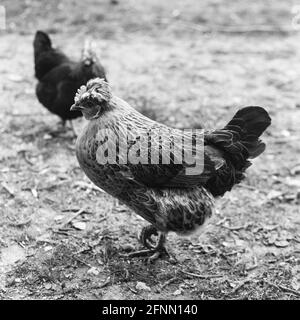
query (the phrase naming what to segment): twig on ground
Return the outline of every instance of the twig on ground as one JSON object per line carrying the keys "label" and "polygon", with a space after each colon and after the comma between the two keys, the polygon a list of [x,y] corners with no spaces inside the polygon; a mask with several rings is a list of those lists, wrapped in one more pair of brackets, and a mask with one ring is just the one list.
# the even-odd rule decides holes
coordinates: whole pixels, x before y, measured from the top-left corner
{"label": "twig on ground", "polygon": [[83,260],[75,256],[75,254],[71,256],[77,261],[89,267],[90,268],[93,266]]}
{"label": "twig on ground", "polygon": [[109,283],[110,285],[111,279],[110,275],[105,281],[104,283],[99,286],[99,288],[103,288],[107,286]]}
{"label": "twig on ground", "polygon": [[132,292],[132,293],[137,294],[137,291],[133,289],[129,286],[126,287]]}
{"label": "twig on ground", "polygon": [[4,182],[1,183],[1,184],[4,189],[11,195],[9,196],[15,197],[15,195],[13,189],[12,189]]}
{"label": "twig on ground", "polygon": [[[82,209],[76,208],[71,208],[69,209],[63,209],[62,212],[77,212]],[[93,212],[84,210],[82,213],[89,214],[93,214]]]}
{"label": "twig on ground", "polygon": [[237,187],[245,188],[250,190],[255,191],[262,193],[267,193],[266,191],[256,188],[256,187],[241,183],[237,184]]}
{"label": "twig on ground", "polygon": [[249,277],[247,278],[242,281],[235,287],[233,289],[230,293],[230,294],[234,294],[235,293],[247,283],[251,282],[253,281],[253,277]]}
{"label": "twig on ground", "polygon": [[144,249],[146,250],[142,250],[130,253],[124,254],[119,254],[121,257],[126,258],[142,257],[147,256],[151,254],[155,253],[155,250]]}
{"label": "twig on ground", "polygon": [[242,229],[246,229],[250,224],[245,224],[240,226],[236,226],[230,227],[231,226],[222,225],[223,227],[231,231],[237,231]]}
{"label": "twig on ground", "polygon": [[88,189],[96,191],[101,192],[103,193],[104,191],[100,188],[96,186],[91,183],[89,183],[82,181],[75,181],[73,184],[74,187],[78,187],[83,189],[86,190]]}
{"label": "twig on ground", "polygon": [[225,275],[203,275],[192,273],[185,271],[181,270],[179,271],[185,274],[189,275],[193,277],[197,277],[203,279],[218,278],[220,278],[224,276]]}
{"label": "twig on ground", "polygon": [[52,229],[53,232],[61,235],[69,236],[70,235],[67,231]]}
{"label": "twig on ground", "polygon": [[79,210],[71,217],[65,222],[62,223],[58,228],[58,230],[61,230],[62,229],[67,225],[73,220],[84,212],[85,212],[85,209],[81,209]]}
{"label": "twig on ground", "polygon": [[300,292],[295,290],[278,284],[278,285],[271,282],[267,280],[263,280],[265,283],[277,289],[282,291],[289,292],[297,296],[300,296]]}
{"label": "twig on ground", "polygon": [[107,219],[107,217],[103,217],[98,221],[96,222],[99,224]]}
{"label": "twig on ground", "polygon": [[23,157],[25,161],[26,162],[31,166],[35,165],[29,160],[27,153],[27,150],[22,150],[18,152],[23,156]]}
{"label": "twig on ground", "polygon": [[17,223],[11,223],[8,225],[15,227],[22,227],[30,223],[31,222],[31,218],[29,218],[25,220]]}
{"label": "twig on ground", "polygon": [[71,232],[75,230],[70,228],[68,229],[64,228],[66,229],[51,229],[53,233],[54,233],[62,235],[69,237],[71,236],[72,237],[78,239],[82,239],[82,237],[77,235],[73,232]]}
{"label": "twig on ground", "polygon": [[[18,244],[24,249],[25,249],[25,245],[20,241],[18,241]],[[27,256],[28,258],[28,255]]]}
{"label": "twig on ground", "polygon": [[238,250],[226,253],[223,255],[229,256],[241,253],[245,252],[245,249],[241,249],[243,250]]}
{"label": "twig on ground", "polygon": [[178,279],[179,278],[175,276],[175,277],[172,278],[168,280],[163,284],[160,286],[161,291],[163,288],[164,290],[164,288]]}

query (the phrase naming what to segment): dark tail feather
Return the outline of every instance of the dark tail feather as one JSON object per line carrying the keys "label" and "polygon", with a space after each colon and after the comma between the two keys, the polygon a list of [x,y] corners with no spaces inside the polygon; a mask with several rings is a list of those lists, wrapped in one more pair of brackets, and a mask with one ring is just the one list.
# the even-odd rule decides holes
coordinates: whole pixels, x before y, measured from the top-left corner
{"label": "dark tail feather", "polygon": [[223,156],[227,164],[218,171],[218,176],[209,181],[208,182],[208,187],[214,195],[221,195],[232,188],[233,185],[240,182],[244,177],[244,172],[251,164],[248,159],[254,158],[260,155],[265,149],[265,145],[259,138],[261,135],[271,123],[271,119],[266,110],[260,107],[250,106],[251,107],[246,107],[238,111],[233,118],[223,129],[215,131],[208,135],[205,142],[223,152]]}
{"label": "dark tail feather", "polygon": [[35,56],[39,55],[41,53],[49,50],[52,48],[52,44],[50,38],[45,32],[41,31],[37,31],[35,35],[34,41],[33,46],[34,44],[34,52]]}
{"label": "dark tail feather", "polygon": [[59,50],[52,47],[52,44],[49,36],[45,32],[41,31],[37,31],[35,35],[34,42],[33,41],[34,51],[35,75],[38,80],[41,80],[45,74],[47,74],[50,70],[64,62],[69,60],[65,54]]}
{"label": "dark tail feather", "polygon": [[266,110],[260,107],[245,107],[237,112],[231,121],[227,124],[223,130],[226,130],[237,133],[239,135],[240,141],[247,149],[249,154],[249,158],[254,158],[261,154],[265,149],[265,144],[258,139],[261,135],[271,123],[271,119],[268,114]]}

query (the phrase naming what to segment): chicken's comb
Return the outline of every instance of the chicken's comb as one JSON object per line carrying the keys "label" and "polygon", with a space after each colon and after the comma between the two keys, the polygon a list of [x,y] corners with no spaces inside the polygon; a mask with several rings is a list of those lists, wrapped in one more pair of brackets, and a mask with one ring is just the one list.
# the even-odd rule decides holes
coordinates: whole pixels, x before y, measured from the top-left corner
{"label": "chicken's comb", "polygon": [[108,83],[102,78],[98,78],[100,77],[96,78],[95,78],[88,81],[87,86],[87,90],[94,89],[92,88],[97,88],[97,94],[101,96],[101,100],[102,99],[108,102],[111,98],[112,96],[111,89]]}
{"label": "chicken's comb", "polygon": [[87,82],[86,86],[83,85],[78,89],[74,99],[75,103],[76,104],[81,98],[89,96],[89,91],[92,89],[97,88],[97,93],[94,92],[92,95],[97,98],[103,100],[107,102],[111,99],[112,96],[109,84],[103,79],[99,78],[94,78],[96,79],[92,79]]}
{"label": "chicken's comb", "polygon": [[79,89],[78,89],[74,99],[75,103],[76,104],[80,99],[83,94],[87,91],[87,87],[83,85],[82,86],[81,85]]}
{"label": "chicken's comb", "polygon": [[97,49],[96,44],[91,38],[87,38],[85,41],[83,50],[82,51],[82,60],[89,59],[93,59],[91,58],[96,57],[96,53]]}
{"label": "chicken's comb", "polygon": [[88,81],[86,87],[87,85],[87,89],[90,89],[95,86],[100,87],[107,87],[109,89],[108,83],[102,78],[97,77],[97,78],[92,79]]}

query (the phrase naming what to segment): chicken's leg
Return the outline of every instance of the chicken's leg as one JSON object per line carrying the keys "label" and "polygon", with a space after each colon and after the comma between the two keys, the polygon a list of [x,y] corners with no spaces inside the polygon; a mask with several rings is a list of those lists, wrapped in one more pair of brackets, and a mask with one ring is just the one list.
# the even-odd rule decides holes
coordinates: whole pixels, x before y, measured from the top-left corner
{"label": "chicken's leg", "polygon": [[[126,255],[126,257],[130,258],[137,257],[142,257],[150,254],[152,255],[148,258],[148,262],[152,262],[158,259],[162,254],[167,253],[167,251],[164,246],[166,241],[166,233],[157,230],[153,225],[149,225],[149,226],[143,228],[140,236],[140,240],[142,243],[147,249],[138,251],[132,252]],[[159,237],[158,238],[156,242],[152,239],[153,234],[154,235]]]}
{"label": "chicken's leg", "polygon": [[72,132],[73,132],[74,138],[77,138],[78,135],[76,131],[72,120],[69,120]]}
{"label": "chicken's leg", "polygon": [[66,129],[66,120],[62,119],[61,120],[60,122],[59,120],[59,131],[65,131]]}

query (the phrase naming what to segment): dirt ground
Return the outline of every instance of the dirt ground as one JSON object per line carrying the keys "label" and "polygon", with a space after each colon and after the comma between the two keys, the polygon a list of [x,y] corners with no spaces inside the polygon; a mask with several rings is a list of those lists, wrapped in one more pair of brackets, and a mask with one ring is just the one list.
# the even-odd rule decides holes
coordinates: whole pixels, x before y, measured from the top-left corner
{"label": "dirt ground", "polygon": [[[176,1],[172,0],[158,1],[121,0],[114,6],[109,0],[61,1],[21,1],[6,0],[2,2],[6,10],[6,30],[0,30],[0,130],[1,134],[0,147],[0,299],[299,299],[300,295],[300,213],[300,142],[300,32],[293,25],[297,18],[292,1],[236,1]],[[146,222],[111,197],[92,185],[80,169],[74,154],[75,141],[70,130],[63,134],[55,134],[59,119],[51,114],[38,103],[35,93],[32,40],[37,28],[48,31],[56,44],[73,57],[78,58],[85,38],[90,35],[97,43],[101,59],[114,92],[149,117],[173,126],[190,128],[196,126],[210,128],[223,126],[240,106],[257,105],[265,107],[272,117],[272,125],[263,136],[268,148],[248,170],[247,179],[217,202],[217,212],[200,237],[182,238],[170,233],[169,242],[177,256],[177,264],[165,258],[150,265],[139,259],[126,260],[121,254],[133,248],[141,248],[136,236]],[[74,122],[77,129],[84,125],[84,119]]]}

